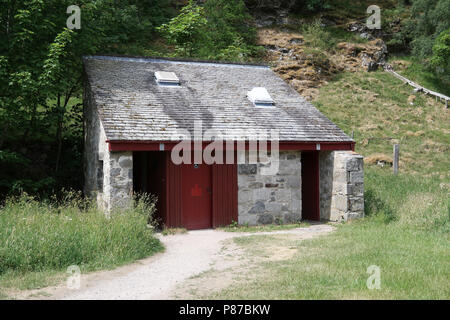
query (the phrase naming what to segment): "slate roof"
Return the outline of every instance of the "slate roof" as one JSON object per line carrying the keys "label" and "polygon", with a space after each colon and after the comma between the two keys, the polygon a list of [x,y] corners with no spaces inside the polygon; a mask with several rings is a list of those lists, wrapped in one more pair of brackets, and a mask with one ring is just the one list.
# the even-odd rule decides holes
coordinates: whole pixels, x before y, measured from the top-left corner
{"label": "slate roof", "polygon": [[[192,133],[195,120],[202,119],[203,129],[216,129],[230,139],[239,140],[242,133],[278,130],[280,141],[312,142],[348,142],[353,141],[347,135],[266,66],[178,61],[157,59],[94,56],[88,56],[83,59],[93,100],[96,105],[108,140],[137,141],[161,141],[178,140],[180,129],[185,129]],[[248,99],[246,95],[253,87],[265,87],[275,102],[275,106],[257,108]],[[182,83],[180,87],[159,86],[153,76],[156,71],[174,71]]]}

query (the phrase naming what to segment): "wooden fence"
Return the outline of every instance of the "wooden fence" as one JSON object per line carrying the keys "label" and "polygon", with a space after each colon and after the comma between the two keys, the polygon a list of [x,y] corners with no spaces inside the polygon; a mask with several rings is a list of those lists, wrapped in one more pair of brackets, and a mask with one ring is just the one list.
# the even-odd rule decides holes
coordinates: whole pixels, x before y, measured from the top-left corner
{"label": "wooden fence", "polygon": [[426,94],[434,96],[441,101],[444,100],[446,108],[448,108],[448,102],[450,99],[450,97],[447,96],[440,93],[436,92],[433,91],[423,87],[416,83],[404,77],[393,70],[392,66],[388,65],[387,64],[384,68],[385,71],[391,73],[392,75],[413,87],[415,92],[423,92]]}

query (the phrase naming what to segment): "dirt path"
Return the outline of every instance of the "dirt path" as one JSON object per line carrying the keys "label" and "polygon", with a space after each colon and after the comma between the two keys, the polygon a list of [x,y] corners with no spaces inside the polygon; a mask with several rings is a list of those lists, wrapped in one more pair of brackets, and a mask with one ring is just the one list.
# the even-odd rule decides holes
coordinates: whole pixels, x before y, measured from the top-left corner
{"label": "dirt path", "polygon": [[[200,275],[211,270],[228,268],[239,263],[233,253],[236,248],[230,247],[231,241],[225,241],[234,237],[270,234],[270,235],[283,234],[297,235],[302,238],[310,238],[333,231],[333,227],[328,225],[313,225],[309,227],[271,232],[245,233],[236,233],[213,230],[192,231],[187,233],[160,237],[166,248],[165,252],[156,255],[148,259],[141,260],[133,264],[110,271],[104,271],[87,274],[82,276],[80,289],[71,290],[63,286],[43,289],[46,293],[41,295],[40,299],[165,299],[186,297],[197,285],[195,279]],[[219,287],[224,287],[227,283],[227,277],[220,279]],[[35,299],[40,297],[35,293],[27,296]],[[225,246],[229,247],[224,250]]]}

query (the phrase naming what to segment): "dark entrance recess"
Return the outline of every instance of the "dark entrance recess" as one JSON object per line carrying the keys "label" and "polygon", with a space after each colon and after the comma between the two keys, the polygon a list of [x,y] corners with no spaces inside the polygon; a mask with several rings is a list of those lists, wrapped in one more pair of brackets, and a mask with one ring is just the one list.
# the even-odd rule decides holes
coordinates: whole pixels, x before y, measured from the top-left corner
{"label": "dark entrance recess", "polygon": [[302,219],[307,220],[320,221],[320,210],[319,187],[319,151],[304,151],[301,155],[301,160],[302,164],[301,167],[302,189]]}
{"label": "dark entrance recess", "polygon": [[170,158],[170,152],[156,151],[133,152],[133,189],[135,193],[148,193],[158,197],[156,218],[160,221],[160,226],[171,227],[183,227],[187,229],[202,229],[227,225],[238,219],[237,204],[237,164],[225,165],[187,164],[177,165],[173,164]]}
{"label": "dark entrance recess", "polygon": [[156,210],[155,218],[160,222],[166,221],[164,214],[166,210],[166,172],[165,159],[166,155],[165,152],[152,152],[134,152],[133,157],[133,189],[135,194],[141,194],[145,193],[153,195],[157,197]]}

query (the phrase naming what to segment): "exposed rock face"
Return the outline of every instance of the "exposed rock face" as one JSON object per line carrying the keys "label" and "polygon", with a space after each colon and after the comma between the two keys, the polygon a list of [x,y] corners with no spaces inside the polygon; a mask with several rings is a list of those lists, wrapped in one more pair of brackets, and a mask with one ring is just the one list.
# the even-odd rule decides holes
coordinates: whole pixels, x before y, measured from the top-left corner
{"label": "exposed rock face", "polygon": [[333,76],[342,71],[347,71],[354,72],[363,70],[368,71],[374,71],[380,66],[384,67],[387,53],[387,48],[385,44],[381,39],[377,39],[364,43],[351,43],[343,42],[338,44],[336,52],[330,53],[305,47],[302,34],[274,29],[263,28],[258,31],[258,43],[267,49],[267,53],[266,60],[274,65],[273,70],[308,100],[312,100],[318,95],[320,87],[328,82]]}
{"label": "exposed rock face", "polygon": [[387,55],[387,48],[382,39],[377,39],[364,44],[359,44],[343,42],[337,45],[338,49],[343,53],[343,63],[345,70],[350,71],[358,71],[361,67],[366,71],[372,71],[376,70],[380,66],[384,67],[385,63],[385,59]]}
{"label": "exposed rock face", "polygon": [[266,59],[275,64],[274,71],[282,78],[287,81],[301,94],[307,99],[311,100],[317,96],[319,87],[327,82],[339,69],[325,54],[318,54],[305,52],[303,44],[304,40],[300,34],[287,32],[271,29],[260,29],[258,34],[259,38],[259,44],[265,47],[268,53]]}

